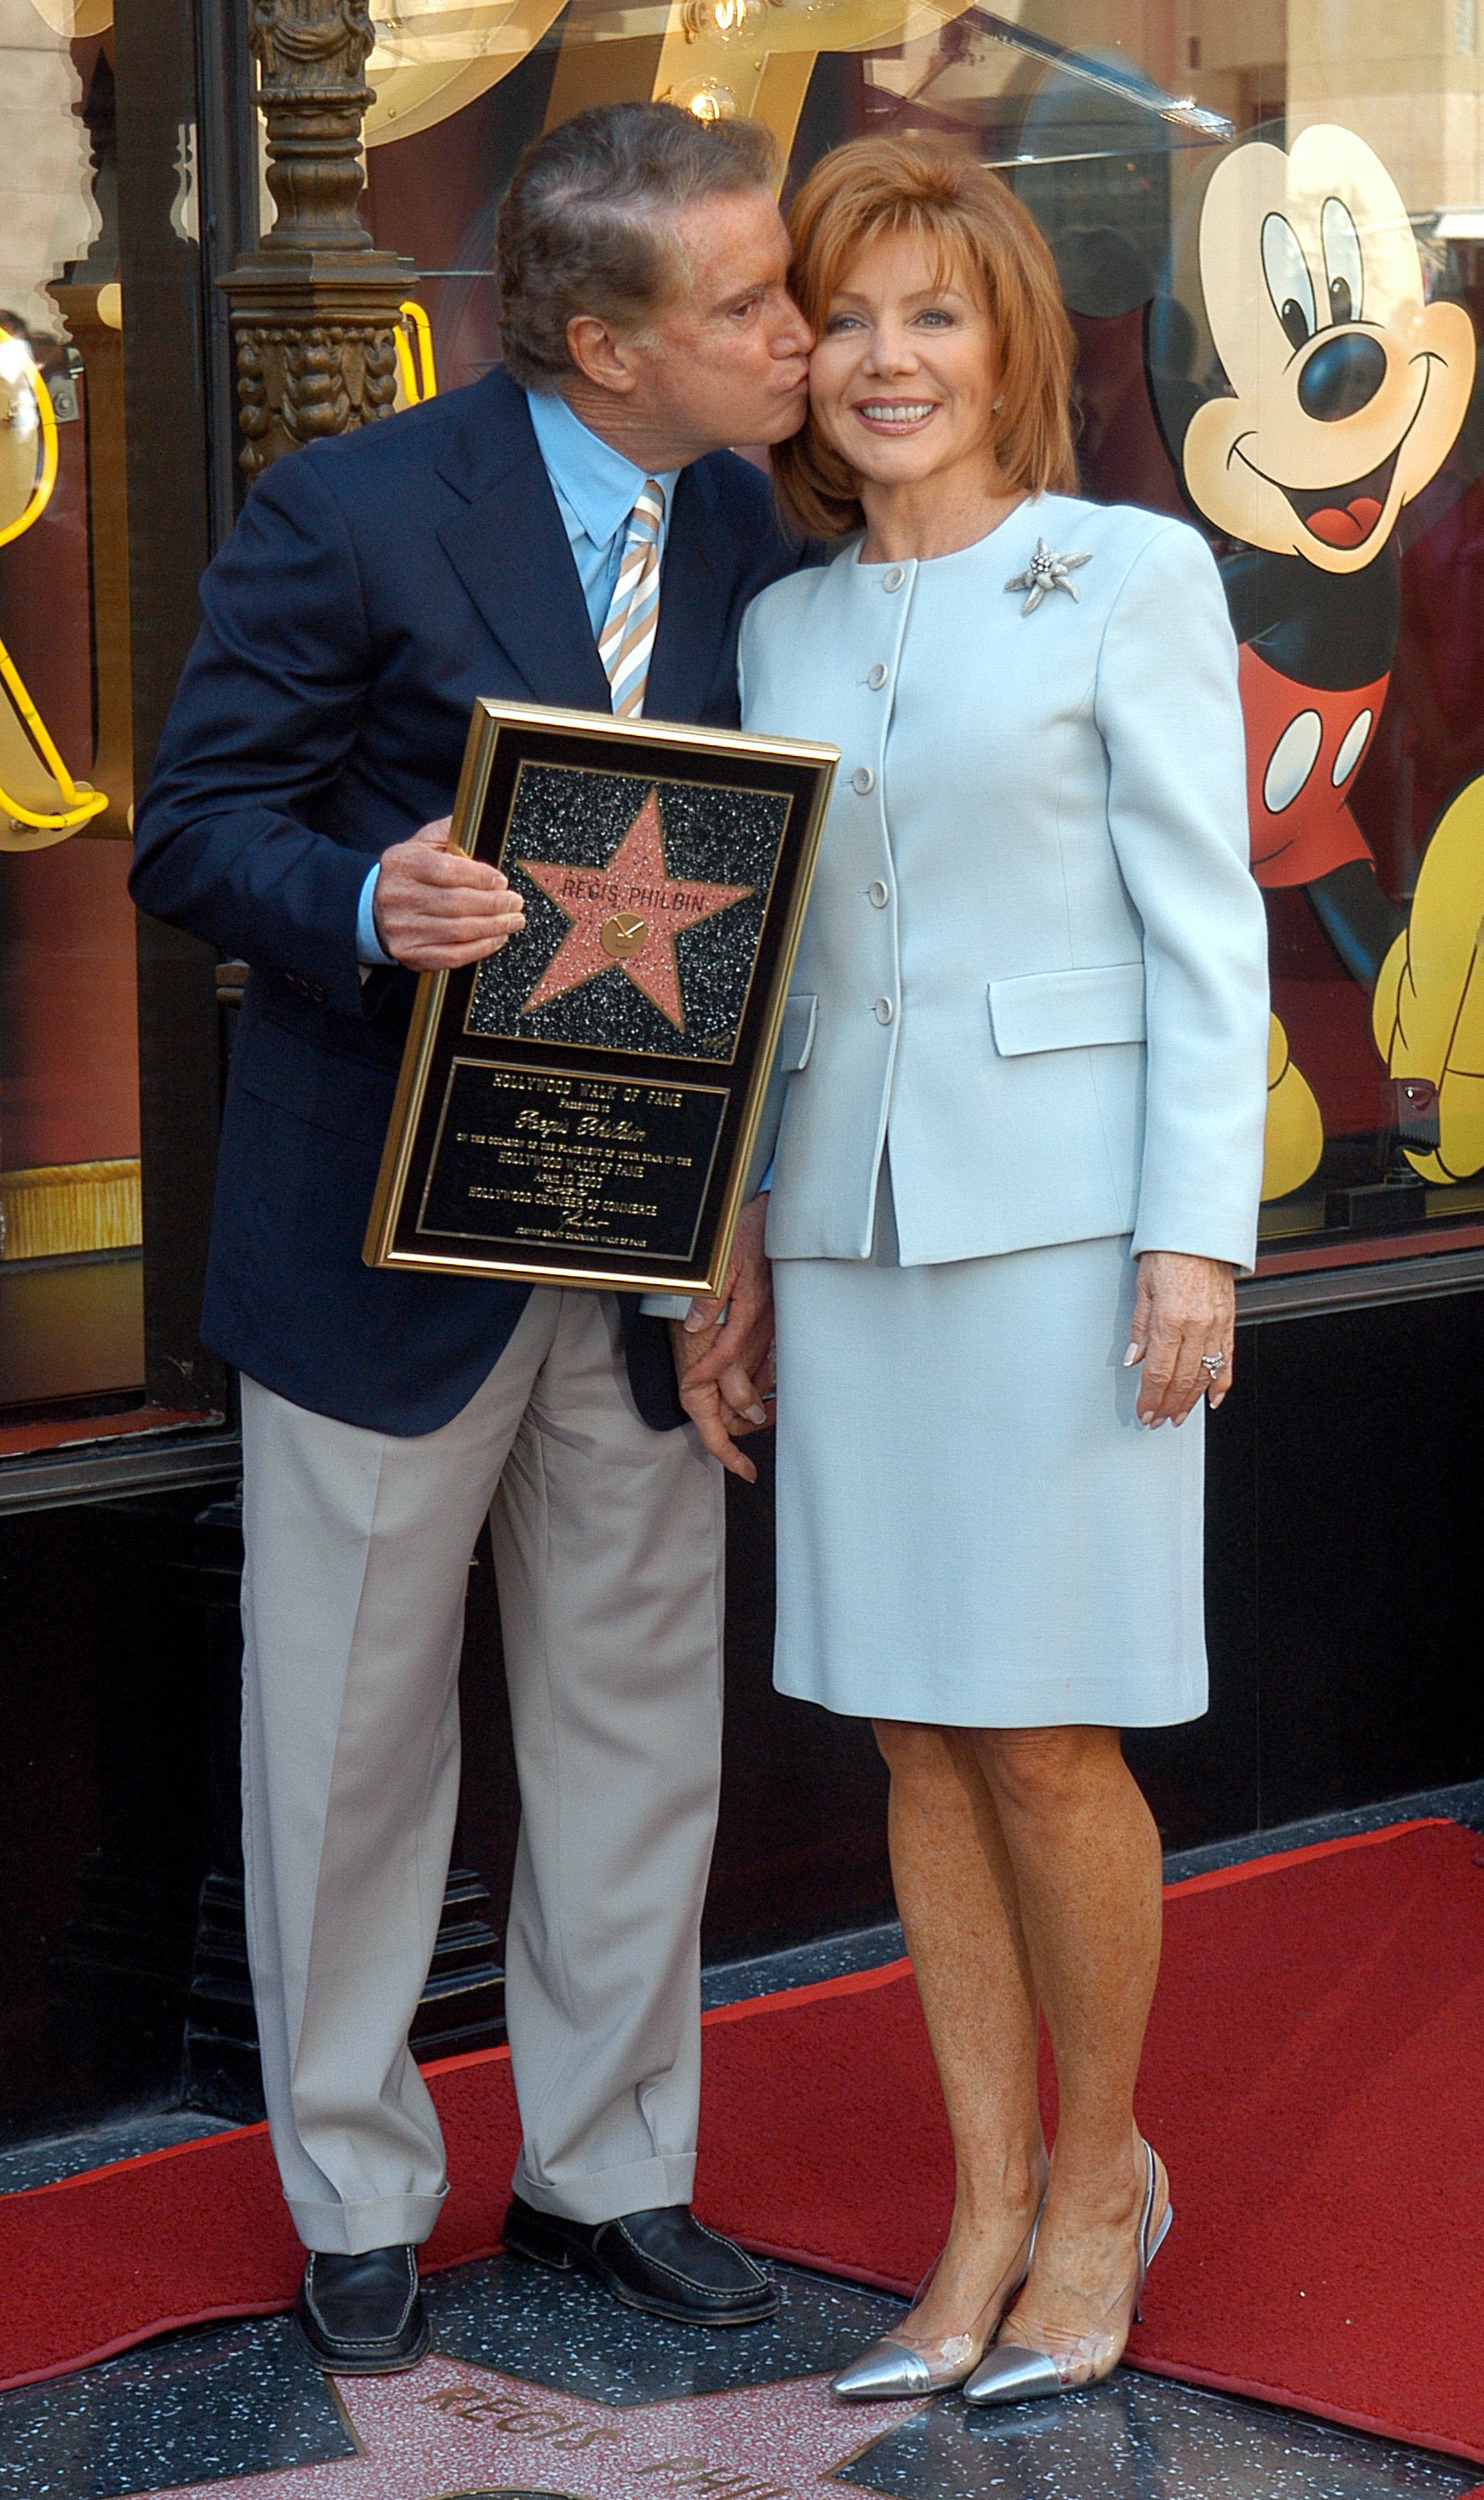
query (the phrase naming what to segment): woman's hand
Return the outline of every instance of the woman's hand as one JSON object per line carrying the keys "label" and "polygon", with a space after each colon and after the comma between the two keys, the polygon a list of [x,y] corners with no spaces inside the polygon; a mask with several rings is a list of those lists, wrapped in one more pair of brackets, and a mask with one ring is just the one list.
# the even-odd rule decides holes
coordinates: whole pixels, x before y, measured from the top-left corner
{"label": "woman's hand", "polygon": [[767,1197],[761,1194],[743,1208],[738,1225],[732,1260],[720,1298],[695,1300],[684,1323],[671,1323],[680,1401],[708,1448],[732,1471],[752,1482],[757,1470],[734,1446],[735,1440],[771,1423],[774,1332],[771,1270],[764,1247]]}
{"label": "woman's hand", "polygon": [[[1213,1409],[1219,1407],[1232,1386],[1235,1332],[1235,1271],[1228,1263],[1173,1252],[1148,1251],[1140,1256],[1131,1341],[1124,1363],[1144,1365],[1137,1409],[1141,1424],[1182,1423],[1204,1391]],[[1213,1373],[1202,1362],[1204,1356],[1221,1356],[1221,1367]]]}
{"label": "woman's hand", "polygon": [[771,1349],[760,1355],[754,1351],[749,1358],[750,1373],[745,1382],[747,1404],[741,1412],[729,1401],[723,1383],[684,1368],[688,1357],[700,1361],[713,1349],[716,1331],[703,1337],[685,1333],[680,1323],[672,1322],[680,1403],[706,1446],[724,1467],[747,1482],[756,1482],[756,1467],[735,1445],[738,1440],[771,1424],[775,1361]]}

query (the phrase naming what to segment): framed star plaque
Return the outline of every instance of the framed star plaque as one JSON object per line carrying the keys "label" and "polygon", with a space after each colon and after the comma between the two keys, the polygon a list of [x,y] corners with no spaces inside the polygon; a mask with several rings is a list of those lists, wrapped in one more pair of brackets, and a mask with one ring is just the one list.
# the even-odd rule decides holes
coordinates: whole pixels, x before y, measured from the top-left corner
{"label": "framed star plaque", "polygon": [[744,1193],[838,752],[832,746],[483,700],[475,706],[449,841],[500,868],[525,902],[526,928],[480,965],[421,976],[363,1255],[371,1265],[608,1289],[712,1294],[721,1287]]}

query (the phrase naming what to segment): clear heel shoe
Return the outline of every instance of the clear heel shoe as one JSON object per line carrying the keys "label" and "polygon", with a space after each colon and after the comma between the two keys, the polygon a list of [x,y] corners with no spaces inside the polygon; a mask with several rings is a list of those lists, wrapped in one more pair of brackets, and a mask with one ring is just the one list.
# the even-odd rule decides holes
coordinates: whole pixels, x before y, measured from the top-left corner
{"label": "clear heel shoe", "polygon": [[1171,2226],[1172,2216],[1164,2167],[1150,2146],[1140,2140],[1147,2162],[1147,2181],[1137,2240],[1135,2271],[1095,2327],[1058,2341],[1054,2350],[1044,2351],[1011,2343],[995,2344],[964,2386],[965,2401],[975,2406],[1001,2405],[1052,2396],[1096,2383],[1109,2376],[1120,2358],[1138,2309],[1145,2276]]}
{"label": "clear heel shoe", "polygon": [[[832,2382],[832,2393],[847,2401],[921,2397],[960,2385],[978,2365],[1002,2317],[1029,2275],[1039,2218],[1039,2211],[1018,2252],[969,2332],[933,2340],[916,2337],[908,2330],[909,2316],[898,2329],[881,2337]],[[918,2294],[915,2310],[934,2278],[930,2273]]]}

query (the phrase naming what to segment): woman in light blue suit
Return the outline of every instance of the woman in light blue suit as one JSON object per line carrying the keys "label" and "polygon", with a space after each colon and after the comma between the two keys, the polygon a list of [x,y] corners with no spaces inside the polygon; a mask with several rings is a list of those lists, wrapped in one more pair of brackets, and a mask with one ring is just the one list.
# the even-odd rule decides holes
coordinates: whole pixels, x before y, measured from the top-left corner
{"label": "woman in light blue suit", "polygon": [[[910,143],[866,140],[826,158],[795,204],[796,294],[817,333],[808,427],[778,457],[782,495],[802,525],[844,539],[833,563],[776,583],[751,607],[741,645],[746,727],[838,743],[843,755],[783,1034],[783,1100],[768,1224],[777,1311],[780,1689],[874,1723],[890,1769],[893,1875],[952,2124],[959,2188],[944,2255],[906,2320],[837,2383],[841,2395],[901,2395],[956,2384],[986,2404],[1089,2383],[1114,2367],[1171,2206],[1164,2167],[1137,2131],[1132,2099],[1158,1961],[1162,1867],[1155,1826],[1121,1757],[1118,1728],[1188,1721],[1206,1707],[1202,1601],[1203,1414],[1232,1384],[1234,1273],[1252,1263],[1262,1150],[1268,1017],[1264,912],[1248,872],[1236,651],[1212,557],[1183,522],[1075,499],[1068,408],[1072,346],[1048,252],[1025,211],[985,169]],[[1060,2131],[1048,2165],[1035,2092],[1038,2013],[1044,2013],[1059,2066]]]}

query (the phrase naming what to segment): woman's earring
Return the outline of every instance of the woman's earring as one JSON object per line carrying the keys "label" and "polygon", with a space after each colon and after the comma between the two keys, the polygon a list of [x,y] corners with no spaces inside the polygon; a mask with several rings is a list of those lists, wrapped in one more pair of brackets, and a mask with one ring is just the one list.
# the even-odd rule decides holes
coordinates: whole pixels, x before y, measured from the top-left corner
{"label": "woman's earring", "polygon": [[999,412],[1003,408],[1004,400],[1003,395],[997,397],[993,404],[992,412]]}

